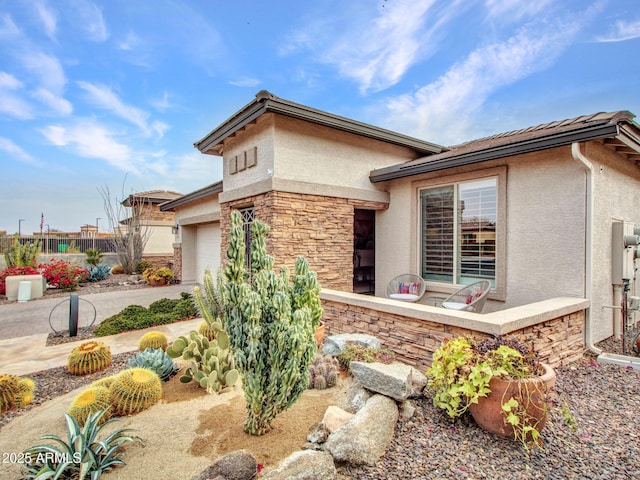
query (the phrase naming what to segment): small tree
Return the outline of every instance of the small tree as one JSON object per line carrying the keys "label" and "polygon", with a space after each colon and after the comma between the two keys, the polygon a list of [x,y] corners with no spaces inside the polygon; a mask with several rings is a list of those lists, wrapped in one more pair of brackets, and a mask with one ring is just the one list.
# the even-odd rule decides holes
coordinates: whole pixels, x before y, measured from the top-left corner
{"label": "small tree", "polygon": [[[127,198],[121,199],[112,196],[108,186],[97,189],[103,198],[105,211],[110,230],[114,233],[111,241],[118,258],[118,262],[122,266],[124,273],[129,274],[135,273],[136,266],[142,258],[145,246],[148,240],[150,211],[146,197],[130,194]],[[123,185],[123,198],[124,196],[124,183]]]}
{"label": "small tree", "polygon": [[260,435],[267,433],[271,428],[271,422],[278,414],[292,406],[308,386],[308,368],[317,349],[313,335],[320,322],[323,311],[320,305],[319,290],[316,273],[309,270],[307,261],[302,257],[297,258],[293,279],[285,266],[278,275],[273,271],[274,259],[266,253],[265,238],[269,231],[269,227],[257,221],[252,224],[251,265],[251,284],[245,264],[245,244],[241,216],[236,210],[231,215],[231,225],[227,255],[228,262],[224,270],[223,301],[225,316],[224,327],[230,339],[237,366],[243,375],[243,387],[248,415],[243,429],[249,434]]}

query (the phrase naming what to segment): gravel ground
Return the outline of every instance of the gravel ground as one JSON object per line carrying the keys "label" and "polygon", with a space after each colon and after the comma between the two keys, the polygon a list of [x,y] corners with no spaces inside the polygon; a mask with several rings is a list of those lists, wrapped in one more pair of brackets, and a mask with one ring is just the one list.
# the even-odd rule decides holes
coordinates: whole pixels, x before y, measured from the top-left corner
{"label": "gravel ground", "polygon": [[[433,405],[430,397],[417,400],[415,417],[397,424],[395,437],[385,455],[375,467],[344,467],[339,470],[345,479],[413,479],[473,479],[618,480],[640,479],[640,371],[614,365],[599,364],[587,356],[583,361],[556,370],[557,378],[553,406],[550,412],[550,421],[542,431],[543,448],[527,451],[510,439],[501,439],[482,430],[468,414],[454,422]],[[611,352],[616,350],[618,343],[608,340],[602,344]]]}

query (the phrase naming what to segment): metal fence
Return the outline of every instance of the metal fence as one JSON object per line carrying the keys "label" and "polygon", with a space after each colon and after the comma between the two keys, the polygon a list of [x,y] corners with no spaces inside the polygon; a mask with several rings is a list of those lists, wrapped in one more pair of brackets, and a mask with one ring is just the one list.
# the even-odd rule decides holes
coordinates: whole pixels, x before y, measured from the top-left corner
{"label": "metal fence", "polygon": [[[115,252],[115,247],[113,239],[109,238],[73,237],[50,235],[46,235],[40,236],[22,236],[18,239],[21,244],[34,244],[39,241],[40,243],[40,251],[45,254],[58,253],[84,253],[89,249],[98,249],[105,253],[111,253]],[[4,236],[0,238],[0,254],[3,254],[15,241],[15,236]]]}

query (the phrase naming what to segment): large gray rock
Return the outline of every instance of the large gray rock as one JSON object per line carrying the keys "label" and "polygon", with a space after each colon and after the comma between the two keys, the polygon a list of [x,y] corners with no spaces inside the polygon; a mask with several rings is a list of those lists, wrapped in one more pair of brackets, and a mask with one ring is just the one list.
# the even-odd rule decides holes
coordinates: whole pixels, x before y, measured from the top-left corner
{"label": "large gray rock", "polygon": [[399,401],[404,401],[413,393],[412,378],[412,367],[398,362],[390,364],[357,362],[351,362],[349,366],[354,377],[365,389],[376,392]]}
{"label": "large gray rock", "polygon": [[349,389],[347,393],[347,397],[345,410],[352,413],[355,413],[365,406],[366,403],[372,395],[371,391],[365,389],[357,380],[353,380]]}
{"label": "large gray rock", "polygon": [[337,476],[337,471],[332,456],[324,451],[305,450],[295,452],[281,462],[279,466],[264,476],[262,480],[334,480]]}
{"label": "large gray rock", "polygon": [[200,480],[217,479],[221,478],[225,480],[250,480],[257,474],[257,462],[254,456],[243,450],[239,450],[230,453],[218,459],[197,476],[191,478],[194,480]]}
{"label": "large gray rock", "polygon": [[359,465],[363,464],[373,466],[385,452],[394,435],[394,429],[398,419],[398,408],[396,402],[392,399],[382,395],[373,395],[368,401],[364,407],[358,411],[350,421],[331,434],[324,445],[336,461]]}
{"label": "large gray rock", "polygon": [[322,350],[322,354],[329,354],[335,356],[339,355],[343,350],[347,343],[355,343],[361,345],[366,348],[373,348],[380,349],[380,341],[375,337],[370,335],[353,333],[347,334],[338,334],[325,338]]}

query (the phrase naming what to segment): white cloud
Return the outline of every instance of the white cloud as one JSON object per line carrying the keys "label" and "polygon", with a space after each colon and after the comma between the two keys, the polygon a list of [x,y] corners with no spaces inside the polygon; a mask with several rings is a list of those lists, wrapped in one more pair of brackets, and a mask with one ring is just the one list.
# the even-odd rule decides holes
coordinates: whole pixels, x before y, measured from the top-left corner
{"label": "white cloud", "polygon": [[24,120],[34,118],[34,113],[31,105],[22,99],[15,91],[23,88],[22,82],[12,75],[5,72],[0,72],[0,111],[14,118]]}
{"label": "white cloud", "polygon": [[526,17],[531,17],[548,8],[548,4],[553,4],[554,0],[538,0],[534,1],[528,0],[485,0],[485,6],[488,11],[488,15],[490,19],[496,19],[503,21],[514,22]]}
{"label": "white cloud", "polygon": [[95,85],[91,83],[83,81],[78,81],[77,84],[89,94],[90,101],[99,107],[105,109],[130,122],[137,126],[149,136],[152,130],[147,124],[147,120],[150,114],[134,106],[127,105],[120,100],[116,94],[114,94],[110,88],[104,85]]}
{"label": "white cloud", "polygon": [[54,39],[57,29],[57,18],[55,12],[48,8],[44,1],[38,1],[35,5],[39,18],[43,25],[45,32],[50,38]]}
{"label": "white cloud", "polygon": [[384,8],[374,9],[369,2],[355,3],[341,9],[341,13],[331,17],[315,18],[292,33],[283,43],[279,54],[287,55],[302,51],[313,51],[317,61],[335,67],[342,76],[356,81],[362,94],[384,90],[398,83],[414,64],[425,59],[436,50],[441,32],[446,25],[469,8],[469,2],[458,0],[440,3],[436,0],[398,0],[384,3]]}
{"label": "white cloud", "polygon": [[59,95],[63,92],[66,82],[65,74],[61,64],[57,58],[38,51],[26,51],[20,54],[20,59],[25,67],[32,72],[43,87],[55,94]]}
{"label": "white cloud", "polygon": [[114,134],[104,127],[92,120],[82,120],[71,126],[51,125],[39,130],[53,146],[70,148],[74,153],[82,157],[100,159],[125,172],[139,173],[139,169],[132,157],[132,153],[129,147],[117,141]]}
{"label": "white cloud", "polygon": [[109,35],[101,10],[96,4],[86,0],[75,0],[71,8],[77,17],[76,22],[85,32],[88,38],[93,41],[100,43],[106,41]]}
{"label": "white cloud", "polygon": [[7,40],[15,39],[21,37],[22,33],[20,29],[17,27],[12,18],[10,14],[2,14],[0,17],[0,39]]}
{"label": "white cloud", "polygon": [[71,114],[73,110],[71,103],[62,97],[55,95],[49,91],[43,88],[39,88],[33,93],[33,97],[36,98],[43,103],[48,106],[53,110],[55,114],[62,116],[67,116]]}
{"label": "white cloud", "polygon": [[169,100],[169,96],[168,92],[165,91],[160,99],[155,100],[151,102],[151,104],[156,110],[161,111],[165,111],[170,108],[174,106],[172,104]]}
{"label": "white cloud", "polygon": [[522,28],[513,36],[504,41],[493,43],[476,49],[462,61],[454,65],[437,80],[419,89],[413,94],[400,95],[387,101],[385,121],[390,127],[442,144],[451,144],[470,139],[469,134],[484,134],[482,123],[474,120],[474,116],[490,96],[497,90],[520,80],[535,72],[543,70],[553,63],[566,48],[583,25],[585,19],[574,16],[565,21],[559,20],[553,24],[532,24]]}
{"label": "white cloud", "polygon": [[255,87],[261,84],[261,81],[257,79],[248,77],[244,77],[237,80],[227,82],[231,85],[241,87]]}
{"label": "white cloud", "polygon": [[625,21],[621,20],[616,22],[611,31],[605,36],[597,37],[595,41],[602,42],[619,42],[633,39],[640,38],[640,20],[630,21]]}
{"label": "white cloud", "polygon": [[37,166],[43,166],[42,162],[40,162],[34,158],[17,145],[11,140],[4,137],[0,137],[0,150],[6,152],[19,161]]}

